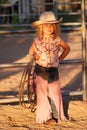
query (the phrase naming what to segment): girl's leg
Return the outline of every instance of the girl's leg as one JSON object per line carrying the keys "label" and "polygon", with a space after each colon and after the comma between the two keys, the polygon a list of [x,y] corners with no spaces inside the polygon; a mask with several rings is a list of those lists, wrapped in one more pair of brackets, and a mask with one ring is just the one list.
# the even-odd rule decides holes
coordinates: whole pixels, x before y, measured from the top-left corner
{"label": "girl's leg", "polygon": [[57,115],[58,116],[58,120],[66,120],[66,116],[65,118],[64,113],[63,106],[61,93],[59,81],[55,81],[50,84],[49,85],[49,95],[54,104],[56,108],[56,112],[57,111],[54,115]]}
{"label": "girl's leg", "polygon": [[44,123],[49,119],[51,118],[51,109],[48,99],[47,94],[47,90],[48,86],[47,83],[48,85],[47,80],[43,79],[41,76],[37,76],[36,79],[37,86],[36,89],[37,100],[37,104],[36,119],[37,123]]}

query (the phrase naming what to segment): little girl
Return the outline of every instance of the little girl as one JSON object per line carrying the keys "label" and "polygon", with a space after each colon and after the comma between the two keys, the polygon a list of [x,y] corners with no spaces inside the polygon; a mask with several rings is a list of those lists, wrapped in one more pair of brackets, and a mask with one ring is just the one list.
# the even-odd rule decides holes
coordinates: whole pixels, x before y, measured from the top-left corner
{"label": "little girl", "polygon": [[[67,56],[70,50],[69,46],[60,38],[59,33],[59,25],[62,19],[58,20],[56,20],[56,18],[53,12],[49,11],[45,11],[47,12],[42,13],[38,21],[36,21],[32,23],[32,27],[36,29],[37,34],[29,50],[29,58],[30,62],[34,57],[35,65],[35,70],[34,70],[36,74],[35,82],[36,84],[36,101],[37,105],[36,114],[36,122],[39,123],[46,123],[50,121],[55,121],[66,120],[66,118],[64,114],[63,107],[61,92],[60,88],[59,77],[58,68],[60,60],[61,61]],[[59,54],[60,48],[62,48],[62,51],[60,55]]]}

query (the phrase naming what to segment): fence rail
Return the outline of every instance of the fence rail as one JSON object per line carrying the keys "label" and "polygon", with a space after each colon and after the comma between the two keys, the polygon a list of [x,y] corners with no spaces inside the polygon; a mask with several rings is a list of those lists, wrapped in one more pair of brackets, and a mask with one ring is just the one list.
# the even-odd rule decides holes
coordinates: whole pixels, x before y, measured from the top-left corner
{"label": "fence rail", "polygon": [[[2,18],[7,18],[7,25],[6,23],[2,24],[0,24],[0,34],[10,34],[21,33],[25,32],[23,33],[33,32],[33,30],[31,30],[31,23],[27,21],[27,23],[20,23],[22,22],[16,23],[9,23],[10,19],[11,18],[15,17],[19,17],[19,13],[17,12],[15,13],[13,5],[6,3],[8,4],[0,4],[0,7],[12,7],[12,13],[8,13],[8,11],[6,15],[6,13],[1,13],[0,16]],[[49,5],[53,5],[53,11],[56,13],[54,14],[58,13],[58,16],[66,15],[71,16],[71,15],[74,16],[78,15],[81,16],[81,12],[82,14],[81,10],[73,12],[73,11],[62,12],[58,11],[58,10],[57,6],[60,5],[72,5],[77,4],[81,5],[81,1],[64,2],[59,2],[55,1],[53,2],[45,3],[41,2],[43,3],[27,3],[29,4],[24,3],[20,4],[22,3],[17,3],[15,4],[16,8],[18,6],[23,6],[28,7],[28,6],[32,7],[33,10],[36,7]],[[61,24],[61,30],[80,30],[81,28],[81,20],[79,23],[78,21],[70,22],[67,23],[67,21],[62,23]],[[20,15],[22,16],[20,17],[24,17],[24,15],[28,18],[27,19],[31,18],[32,19],[31,17],[33,17],[33,18],[37,16],[37,18],[40,12],[38,13],[31,13],[31,12],[30,10],[29,14],[28,14],[24,12],[25,13]],[[16,18],[21,20],[23,18]],[[87,4],[87,1],[85,1],[85,4]],[[29,27],[27,31],[26,27]],[[18,28],[18,29],[16,28],[17,26]],[[25,27],[25,29],[22,28]],[[13,26],[13,30],[12,28]],[[86,24],[87,26],[87,23]]]}
{"label": "fence rail", "polygon": [[[17,26],[24,27],[22,26],[29,27],[30,26],[31,28],[31,24],[1,24],[0,27],[13,27]],[[73,25],[71,26],[77,25],[81,25],[81,22],[75,22],[71,23],[73,22],[69,22],[67,23],[66,21],[65,23],[61,23],[61,25],[65,25],[69,26]]]}
{"label": "fence rail", "polygon": [[[23,67],[27,65],[26,61],[25,63],[10,63],[6,64],[6,63],[4,64],[0,64],[0,68],[4,68],[13,67]],[[79,64],[83,62],[82,59],[73,59],[71,60],[64,60],[59,63],[61,64]]]}

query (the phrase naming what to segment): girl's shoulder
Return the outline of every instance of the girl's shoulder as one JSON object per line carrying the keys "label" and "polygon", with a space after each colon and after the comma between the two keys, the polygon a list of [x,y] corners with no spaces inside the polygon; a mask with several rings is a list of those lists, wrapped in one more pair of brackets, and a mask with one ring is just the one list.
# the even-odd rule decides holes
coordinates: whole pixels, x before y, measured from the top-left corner
{"label": "girl's shoulder", "polygon": [[35,37],[34,39],[34,43],[37,44],[41,44],[42,43],[42,39],[39,37]]}

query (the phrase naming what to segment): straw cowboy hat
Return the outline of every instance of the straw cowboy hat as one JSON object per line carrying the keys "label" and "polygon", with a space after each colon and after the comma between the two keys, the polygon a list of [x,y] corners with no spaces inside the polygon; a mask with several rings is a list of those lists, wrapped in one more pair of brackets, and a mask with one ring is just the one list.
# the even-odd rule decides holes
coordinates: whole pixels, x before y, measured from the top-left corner
{"label": "straw cowboy hat", "polygon": [[53,12],[51,11],[44,11],[46,12],[42,13],[38,21],[33,22],[31,26],[34,28],[38,26],[39,25],[49,23],[51,24],[56,23],[54,24],[60,23],[63,19],[64,18],[59,18],[61,19],[57,20]]}

